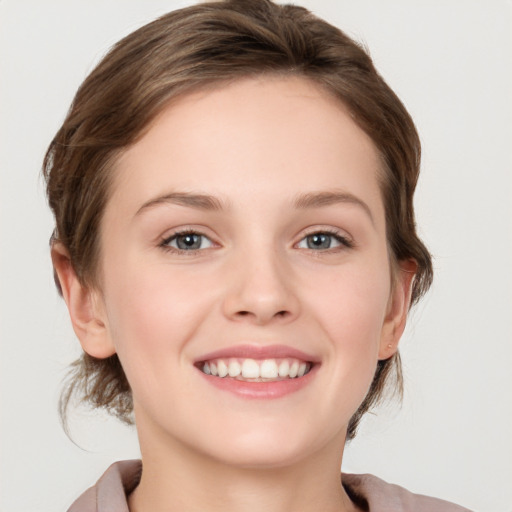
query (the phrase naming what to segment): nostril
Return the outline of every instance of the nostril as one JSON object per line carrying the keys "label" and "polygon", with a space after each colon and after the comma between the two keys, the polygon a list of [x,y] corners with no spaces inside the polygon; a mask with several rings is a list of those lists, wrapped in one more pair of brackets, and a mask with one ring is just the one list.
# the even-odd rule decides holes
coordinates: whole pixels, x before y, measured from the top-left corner
{"label": "nostril", "polygon": [[[282,318],[286,317],[289,313],[290,312],[286,310],[282,310],[277,312],[272,316]],[[245,310],[242,310],[237,312],[237,316],[241,317],[245,317],[254,314],[249,311]],[[253,315],[256,316],[258,315]]]}

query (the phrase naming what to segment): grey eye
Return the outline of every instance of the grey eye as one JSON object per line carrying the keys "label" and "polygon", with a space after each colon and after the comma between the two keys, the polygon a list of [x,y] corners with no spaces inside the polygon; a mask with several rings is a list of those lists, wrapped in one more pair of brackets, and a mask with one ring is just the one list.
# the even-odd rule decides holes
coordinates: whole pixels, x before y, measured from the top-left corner
{"label": "grey eye", "polygon": [[174,248],[179,250],[186,251],[196,250],[208,248],[212,246],[212,242],[205,236],[197,233],[184,233],[175,235],[165,244]]}
{"label": "grey eye", "polygon": [[308,248],[313,249],[327,249],[331,247],[332,240],[332,236],[326,234],[321,233],[317,234],[310,235],[306,237]]}
{"label": "grey eye", "polygon": [[341,237],[333,234],[322,232],[313,233],[303,238],[299,243],[297,247],[302,249],[319,250],[325,250],[344,245],[344,239]]}

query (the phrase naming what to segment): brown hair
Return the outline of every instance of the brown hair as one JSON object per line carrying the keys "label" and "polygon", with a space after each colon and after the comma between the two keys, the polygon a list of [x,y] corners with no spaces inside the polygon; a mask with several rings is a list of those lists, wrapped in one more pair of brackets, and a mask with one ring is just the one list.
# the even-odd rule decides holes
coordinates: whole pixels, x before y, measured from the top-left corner
{"label": "brown hair", "polygon": [[[84,286],[97,286],[96,270],[99,256],[98,235],[102,216],[109,194],[110,169],[118,154],[141,137],[155,118],[173,98],[196,89],[244,77],[266,74],[303,76],[318,83],[347,106],[356,123],[371,137],[383,160],[381,184],[386,214],[388,244],[392,261],[416,260],[417,268],[412,290],[412,304],[427,291],[432,279],[432,267],[430,255],[416,233],[413,206],[413,195],[418,178],[420,161],[420,143],[413,121],[400,101],[377,72],[369,56],[362,47],[336,28],[301,7],[275,4],[268,0],[227,0],[204,3],[172,12],[139,29],[117,43],[81,85],[62,126],[51,143],[44,161],[44,170],[50,207],[55,215],[56,227],[52,238],[62,243],[68,250],[73,268]],[[64,418],[68,402],[75,395],[95,406],[105,408],[127,422],[131,422],[132,402],[130,387],[116,354],[108,359],[97,359],[85,354],[72,367],[71,378],[61,397],[61,412]],[[397,352],[391,359],[379,361],[369,393],[351,420],[347,438],[352,438],[364,413],[382,398],[387,383],[395,372],[395,390],[402,391],[400,358]]]}

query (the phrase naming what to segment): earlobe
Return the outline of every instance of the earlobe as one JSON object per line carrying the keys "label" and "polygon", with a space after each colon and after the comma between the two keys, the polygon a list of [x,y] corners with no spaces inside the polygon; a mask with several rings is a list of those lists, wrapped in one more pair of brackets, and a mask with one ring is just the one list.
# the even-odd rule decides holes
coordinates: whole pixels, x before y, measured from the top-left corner
{"label": "earlobe", "polygon": [[398,351],[398,344],[405,328],[408,311],[410,306],[413,281],[417,270],[417,264],[413,259],[400,262],[395,281],[388,306],[388,309],[383,327],[379,353],[379,360],[389,359]]}
{"label": "earlobe", "polygon": [[51,251],[52,262],[68,309],[73,328],[85,352],[94,357],[101,359],[111,356],[116,352],[109,333],[103,302],[98,291],[87,287],[81,283],[74,270],[67,250],[60,242],[54,242]]}

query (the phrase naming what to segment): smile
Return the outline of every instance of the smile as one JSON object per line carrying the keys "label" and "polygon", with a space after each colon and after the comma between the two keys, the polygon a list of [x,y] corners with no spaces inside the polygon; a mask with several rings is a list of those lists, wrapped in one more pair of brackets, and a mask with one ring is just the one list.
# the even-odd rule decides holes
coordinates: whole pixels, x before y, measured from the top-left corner
{"label": "smile", "polygon": [[311,385],[321,365],[321,359],[316,355],[306,353],[291,346],[283,345],[269,345],[265,346],[250,343],[227,347],[201,356],[193,363],[206,384],[224,392],[228,392],[242,399],[254,399],[261,400],[282,398],[295,393]]}
{"label": "smile", "polygon": [[312,364],[308,362],[294,358],[270,358],[264,359],[242,358],[218,358],[200,362],[197,367],[205,374],[221,378],[232,378],[240,381],[253,382],[269,382],[300,378],[307,374],[311,370]]}

